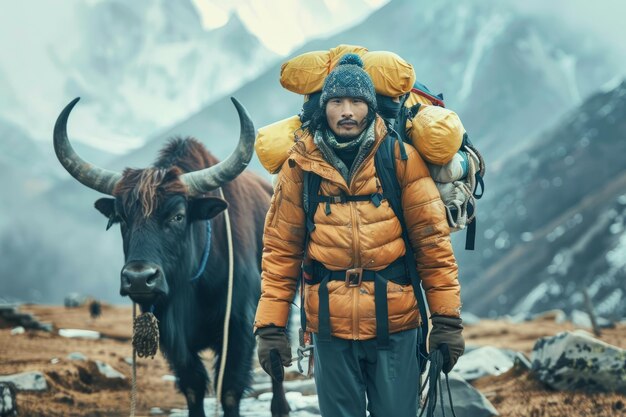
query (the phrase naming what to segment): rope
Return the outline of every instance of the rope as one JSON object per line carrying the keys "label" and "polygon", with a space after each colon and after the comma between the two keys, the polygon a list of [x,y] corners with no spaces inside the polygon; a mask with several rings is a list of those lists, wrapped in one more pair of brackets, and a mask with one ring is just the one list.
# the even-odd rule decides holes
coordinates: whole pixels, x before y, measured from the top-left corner
{"label": "rope", "polygon": [[[223,333],[223,341],[221,358],[219,375],[218,376],[216,398],[215,417],[219,416],[219,408],[221,401],[223,379],[227,355],[229,332],[229,327],[232,303],[232,299],[234,275],[234,258],[232,232],[228,208],[224,212],[225,218],[228,244],[229,266],[228,291]],[[225,200],[222,188],[219,189],[221,198]]]}
{"label": "rope", "polygon": [[[428,374],[423,384],[420,388],[420,394],[424,389],[427,383],[428,385],[428,390],[427,395],[419,416],[420,417],[426,412],[426,417],[434,417],[437,405],[438,393],[441,410],[441,416],[445,417],[444,405],[443,388],[441,377],[442,370],[444,363],[444,358],[442,352],[438,349],[437,349],[430,353],[429,358],[430,363],[429,367]],[[445,374],[445,377],[448,390],[448,396],[453,417],[456,417],[453,405],[450,387],[449,383],[448,374]]]}
{"label": "rope", "polygon": [[[134,344],[132,344],[132,361],[131,394],[131,402],[130,417],[134,417],[136,408],[136,349]],[[133,323],[135,322],[136,316],[136,303],[133,302],[132,317],[133,315]]]}

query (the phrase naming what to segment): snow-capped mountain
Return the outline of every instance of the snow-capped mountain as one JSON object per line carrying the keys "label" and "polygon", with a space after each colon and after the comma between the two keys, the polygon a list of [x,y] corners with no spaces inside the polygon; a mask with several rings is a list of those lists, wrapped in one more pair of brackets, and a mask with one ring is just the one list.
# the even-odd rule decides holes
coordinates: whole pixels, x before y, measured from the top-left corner
{"label": "snow-capped mountain", "polygon": [[0,18],[2,38],[10,59],[3,59],[0,65],[0,86],[3,92],[0,102],[0,115],[24,129],[37,140],[48,139],[57,115],[68,101],[81,95],[80,117],[71,123],[78,139],[100,148],[121,152],[140,145],[148,134],[173,123],[252,79],[277,59],[277,55],[266,48],[249,32],[236,15],[232,15],[225,26],[209,31],[204,29],[197,11],[191,1],[142,0],[131,2],[116,0],[80,1],[72,0],[58,4],[26,1],[11,5],[10,11]]}
{"label": "snow-capped mountain", "polygon": [[626,163],[626,80],[612,90],[598,93],[570,112],[562,122],[539,137],[535,145],[506,160],[502,168],[488,174],[492,179],[484,199],[479,201],[479,231],[476,254],[460,253],[460,265],[472,265],[461,273],[467,278],[463,282],[464,308],[479,315],[531,313],[557,308],[567,310],[584,309],[582,290],[587,289],[598,314],[614,318],[626,317],[624,282],[626,278]]}

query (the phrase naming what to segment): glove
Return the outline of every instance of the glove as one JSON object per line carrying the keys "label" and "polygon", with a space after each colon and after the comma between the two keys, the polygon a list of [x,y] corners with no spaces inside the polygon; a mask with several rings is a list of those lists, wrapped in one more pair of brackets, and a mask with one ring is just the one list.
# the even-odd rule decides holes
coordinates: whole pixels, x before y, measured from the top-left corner
{"label": "glove", "polygon": [[433,325],[429,338],[429,351],[431,352],[438,348],[442,353],[444,358],[443,371],[446,374],[450,372],[456,363],[459,357],[463,354],[465,345],[464,339],[462,333],[463,328],[461,318],[445,316],[431,316],[432,325]]}
{"label": "glove", "polygon": [[287,336],[285,328],[281,327],[265,327],[257,329],[255,333],[257,337],[258,350],[258,356],[259,362],[264,371],[278,382],[282,382],[284,375],[284,370],[283,366],[291,366],[291,346]]}

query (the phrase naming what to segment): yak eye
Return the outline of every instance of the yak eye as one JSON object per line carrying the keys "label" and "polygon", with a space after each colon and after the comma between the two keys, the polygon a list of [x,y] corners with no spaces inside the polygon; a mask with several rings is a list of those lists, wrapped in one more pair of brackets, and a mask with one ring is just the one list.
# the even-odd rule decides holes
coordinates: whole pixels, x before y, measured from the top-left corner
{"label": "yak eye", "polygon": [[170,222],[173,223],[179,223],[183,221],[184,220],[184,216],[182,213],[178,213],[170,219]]}

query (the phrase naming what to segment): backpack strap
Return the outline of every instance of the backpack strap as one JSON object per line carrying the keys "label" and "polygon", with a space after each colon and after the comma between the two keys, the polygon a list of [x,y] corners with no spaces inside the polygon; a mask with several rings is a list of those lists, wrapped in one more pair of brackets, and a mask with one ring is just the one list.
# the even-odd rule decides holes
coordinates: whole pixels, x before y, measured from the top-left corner
{"label": "backpack strap", "polygon": [[305,214],[305,218],[306,226],[305,230],[304,249],[302,269],[300,301],[300,308],[301,328],[306,333],[306,318],[304,294],[304,282],[307,276],[312,276],[313,273],[308,254],[308,250],[311,232],[315,229],[314,216],[320,201],[317,198],[321,184],[321,177],[313,172],[303,171],[303,207]]}
{"label": "backpack strap", "polygon": [[422,322],[418,333],[417,356],[421,372],[425,371],[425,366],[427,359],[427,354],[426,343],[428,332],[428,320],[426,310],[426,302],[421,285],[421,281],[415,263],[414,251],[411,246],[403,213],[401,196],[402,190],[397,178],[395,166],[395,156],[394,147],[396,140],[403,149],[403,142],[393,135],[387,135],[381,144],[375,156],[375,164],[376,172],[382,184],[384,194],[385,194],[389,203],[401,225],[402,231],[402,236],[405,243],[406,251],[404,258],[406,271],[410,278],[418,306]]}

